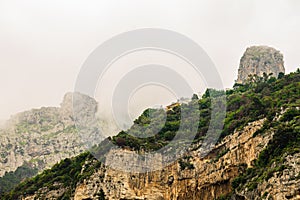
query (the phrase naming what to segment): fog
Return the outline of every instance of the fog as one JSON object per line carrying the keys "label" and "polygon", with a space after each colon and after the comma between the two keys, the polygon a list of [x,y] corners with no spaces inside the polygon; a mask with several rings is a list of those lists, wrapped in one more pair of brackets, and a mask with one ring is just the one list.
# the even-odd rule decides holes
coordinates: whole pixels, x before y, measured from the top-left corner
{"label": "fog", "polygon": [[[239,60],[246,48],[252,45],[268,45],[276,48],[284,54],[286,72],[295,71],[300,65],[300,2],[296,0],[222,0],[191,0],[187,1],[165,0],[142,1],[138,0],[106,1],[93,0],[89,1],[67,0],[62,1],[54,0],[50,1],[32,0],[23,1],[11,0],[0,0],[0,87],[1,91],[0,110],[0,119],[6,119],[12,114],[32,108],[44,106],[58,106],[66,92],[73,91],[76,79],[82,65],[92,51],[103,42],[117,34],[135,29],[149,27],[168,29],[184,34],[195,41],[204,49],[214,62],[221,76],[225,88],[231,88],[236,78]],[[137,105],[141,110],[144,106]],[[140,104],[141,100],[134,100]]]}

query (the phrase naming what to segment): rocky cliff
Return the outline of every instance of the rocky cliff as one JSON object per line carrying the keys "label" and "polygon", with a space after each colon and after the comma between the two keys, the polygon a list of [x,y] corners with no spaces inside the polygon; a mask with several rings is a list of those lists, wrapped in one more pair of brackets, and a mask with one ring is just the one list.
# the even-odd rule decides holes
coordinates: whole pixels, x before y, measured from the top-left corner
{"label": "rocky cliff", "polygon": [[[17,114],[11,117],[11,118],[0,131],[0,176],[3,176],[5,172],[14,171],[25,163],[31,167],[36,168],[40,171],[51,166],[62,159],[76,155],[82,152],[84,149],[82,145],[75,126],[73,117],[72,102],[73,93],[67,93],[64,97],[61,107],[45,107],[38,109],[34,109]],[[97,105],[96,101],[84,95],[76,94],[87,100],[85,106],[94,109]]]}
{"label": "rocky cliff", "polygon": [[284,65],[283,56],[279,51],[271,47],[263,46],[253,46],[248,48],[247,48],[240,61],[240,63],[238,71],[238,78],[235,83],[244,83],[248,81],[250,75],[251,76],[256,75],[259,77],[263,77],[265,72],[266,75],[273,74],[271,75],[277,78],[280,72],[284,73],[285,71]]}
{"label": "rocky cliff", "polygon": [[151,200],[164,199],[180,199],[184,200],[189,199],[214,199],[231,192],[231,183],[233,178],[238,175],[240,168],[251,166],[252,162],[256,158],[272,137],[271,133],[267,135],[257,137],[253,137],[254,132],[261,128],[264,120],[260,120],[255,122],[251,123],[242,130],[236,132],[232,135],[225,138],[221,143],[216,146],[208,156],[201,158],[199,149],[190,152],[185,158],[185,162],[189,162],[195,167],[192,169],[183,169],[178,162],[171,165],[160,171],[139,174],[131,173],[125,173],[104,167],[100,169],[90,177],[76,187],[74,198],[75,200],[88,199],[94,199],[101,188],[105,195],[110,199],[147,199]]}
{"label": "rocky cliff", "polygon": [[[284,158],[282,163],[279,162],[280,166],[286,166],[283,170],[274,170],[279,164],[273,163],[269,170],[273,172],[268,179],[258,184],[256,189],[249,189],[249,184],[243,185],[236,191],[231,187],[237,176],[247,169],[254,169],[255,161],[274,138],[274,133],[272,129],[268,130],[265,134],[257,134],[262,128],[266,121],[266,118],[250,123],[241,130],[237,130],[231,135],[225,137],[220,143],[216,145],[208,155],[202,158],[200,148],[201,142],[192,146],[188,154],[183,158],[183,162],[187,162],[194,167],[183,167],[180,161],[172,164],[162,170],[144,173],[128,173],[112,169],[104,165],[93,159],[86,160],[81,173],[83,173],[88,167],[98,162],[97,168],[88,178],[84,178],[74,189],[74,194],[68,198],[76,200],[99,199],[120,200],[118,199],[129,200],[150,200],[185,199],[197,200],[230,199],[253,200],[264,198],[269,199],[299,199],[300,195],[300,181],[299,177],[300,167],[300,154],[288,155]],[[55,189],[41,188],[32,195],[22,198],[27,200],[40,199],[59,199],[68,189],[61,185]],[[123,163],[115,163],[117,166]],[[126,151],[130,154],[129,150],[120,150]],[[122,156],[126,155],[123,151]]]}
{"label": "rocky cliff", "polygon": [[[195,149],[185,156],[185,161],[192,164],[194,168],[187,168],[183,169],[178,162],[174,163],[160,171],[144,173],[129,173],[118,171],[102,165],[88,178],[76,186],[74,196],[72,199],[76,200],[91,199],[98,199],[100,191],[104,193],[107,199],[115,200],[122,199],[147,199],[151,200],[176,199],[204,199],[214,199],[231,192],[231,183],[234,177],[238,175],[240,170],[251,166],[254,159],[256,159],[272,137],[272,133],[261,136],[253,137],[253,134],[263,126],[264,119],[251,123],[242,130],[236,132],[232,135],[225,137],[222,142],[215,147],[209,155],[203,158],[200,157],[200,149],[196,148],[202,145],[198,144],[193,145]],[[62,187],[53,191],[46,188],[42,188],[33,195],[23,198],[27,200],[52,198],[56,199],[61,195]],[[84,163],[89,166],[91,162],[97,162],[92,160]]]}

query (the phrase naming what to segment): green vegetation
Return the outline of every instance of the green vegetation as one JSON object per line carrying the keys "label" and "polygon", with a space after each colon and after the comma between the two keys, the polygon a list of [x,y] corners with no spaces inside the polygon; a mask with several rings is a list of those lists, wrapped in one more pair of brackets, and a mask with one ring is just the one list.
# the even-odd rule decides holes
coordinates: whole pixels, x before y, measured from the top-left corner
{"label": "green vegetation", "polygon": [[[209,88],[200,100],[194,95],[190,102],[185,104],[174,104],[172,108],[166,111],[163,109],[146,109],[139,118],[134,121],[134,125],[127,131],[123,131],[119,134],[111,138],[111,141],[118,146],[138,151],[142,150],[145,151],[155,151],[169,144],[178,133],[179,129],[184,130],[183,135],[188,137],[194,135],[194,143],[204,139],[210,124],[212,99],[217,102],[216,105],[221,107],[222,103],[218,103],[218,96],[225,95],[223,91],[217,91]],[[176,138],[184,143],[185,138]],[[215,128],[215,132],[220,131]],[[222,117],[217,115],[214,117]],[[182,116],[185,116],[182,121]]]}
{"label": "green vegetation", "polygon": [[[226,136],[233,133],[235,129],[241,129],[250,122],[264,118],[268,118],[267,126],[277,113],[280,113],[282,108],[286,109],[300,104],[300,74],[297,72],[283,76],[279,79],[275,79],[274,77],[266,76],[262,78],[258,78],[244,85],[238,84],[232,89],[226,91],[227,105],[227,111],[223,131],[222,129],[220,140]],[[211,113],[211,101],[224,93],[213,89],[208,89],[203,95],[201,99],[193,98],[191,102],[187,104],[177,105],[167,112],[166,120],[164,120],[164,110],[147,109],[138,119],[134,121],[134,125],[128,131],[123,131],[112,139],[113,143],[121,147],[126,147],[137,151],[142,149],[148,151],[156,150],[168,144],[175,136],[181,124],[180,121],[181,113],[186,112],[190,113],[186,126],[185,133],[187,135],[191,133],[188,127],[198,126],[198,130],[194,140],[196,142],[205,138],[210,123]],[[193,120],[198,113],[200,116],[199,121]],[[300,111],[290,111],[294,115],[298,115]],[[150,118],[150,116],[155,116],[155,118]],[[158,133],[152,137],[153,133]],[[265,129],[270,127],[266,126]]]}
{"label": "green vegetation", "polygon": [[215,200],[231,200],[232,199],[231,196],[233,194],[229,193],[231,194],[222,195]]}
{"label": "green vegetation", "polygon": [[[274,173],[281,173],[287,168],[283,164],[286,155],[292,155],[300,152],[300,112],[299,108],[300,104],[299,98],[300,94],[300,72],[298,69],[297,72],[284,76],[281,75],[277,81],[268,84],[260,83],[259,82],[254,90],[265,94],[261,99],[267,102],[269,107],[264,110],[267,119],[262,129],[255,134],[263,134],[267,131],[273,131],[274,135],[267,148],[262,151],[257,159],[253,168],[249,168],[239,176],[234,179],[232,183],[233,190],[234,189],[248,188],[250,191],[256,189],[258,184],[272,177]],[[283,115],[278,120],[273,120],[275,113],[282,113],[280,112],[285,111]],[[264,84],[264,88],[259,85]],[[267,194],[262,195],[266,196]]]}
{"label": "green vegetation", "polygon": [[192,164],[190,160],[191,158],[190,156],[187,156],[183,157],[181,160],[180,158],[178,162],[181,170],[189,169],[190,170],[195,168],[193,164]]}
{"label": "green vegetation", "polygon": [[25,164],[17,168],[16,171],[12,172],[6,172],[4,176],[0,178],[0,194],[8,191],[12,189],[13,189],[14,186],[18,184],[22,181],[29,177],[31,177],[37,174],[38,170],[34,168],[32,168],[29,164],[25,163]]}
{"label": "green vegetation", "polygon": [[24,195],[28,195],[33,194],[40,188],[45,187],[51,189],[58,189],[55,187],[60,187],[62,186],[68,190],[61,197],[61,199],[69,199],[70,196],[74,191],[76,184],[82,182],[86,178],[90,176],[94,171],[96,169],[100,167],[101,163],[94,159],[92,155],[88,153],[84,153],[76,157],[70,159],[68,158],[53,166],[51,169],[47,170],[31,179],[28,179],[24,181],[16,187],[10,192],[2,196],[1,199],[18,199],[19,196]]}
{"label": "green vegetation", "polygon": [[213,160],[216,161],[217,161],[222,157],[229,152],[229,149],[226,149],[222,151],[216,156],[217,157]]}

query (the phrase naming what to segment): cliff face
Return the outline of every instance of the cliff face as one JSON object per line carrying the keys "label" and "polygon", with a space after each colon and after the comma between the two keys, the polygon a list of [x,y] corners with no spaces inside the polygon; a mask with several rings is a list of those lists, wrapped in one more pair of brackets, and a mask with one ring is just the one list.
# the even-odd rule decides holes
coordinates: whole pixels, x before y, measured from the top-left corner
{"label": "cliff face", "polygon": [[[252,162],[266,146],[272,137],[272,133],[253,137],[253,134],[262,127],[264,119],[250,123],[243,130],[237,131],[231,135],[224,138],[221,143],[216,146],[208,156],[201,158],[199,144],[195,145],[190,153],[183,160],[190,163],[195,167],[189,169],[187,168],[183,169],[178,162],[174,163],[160,171],[144,173],[128,173],[112,169],[102,165],[88,178],[76,186],[74,197],[75,200],[89,199],[95,199],[99,198],[99,194],[103,192],[107,199],[147,199],[151,200],[164,199],[201,199],[206,200],[217,198],[224,194],[231,192],[231,183],[234,177],[238,175],[240,170],[252,165]],[[58,188],[57,192],[43,188],[36,192],[35,195],[26,197],[27,200],[37,198],[43,199],[57,193],[52,198],[59,198],[62,188]],[[87,161],[85,165],[90,165]]]}
{"label": "cliff face", "polygon": [[[81,144],[73,119],[72,102],[72,93],[66,94],[60,107],[45,107],[20,113],[12,117],[0,131],[1,136],[0,139],[0,176],[3,176],[5,172],[14,171],[26,162],[27,164],[40,170],[51,166],[62,159],[76,155],[83,151],[84,149]],[[89,100],[87,107],[95,107],[96,102],[93,99],[94,103]]]}
{"label": "cliff face", "polygon": [[[256,137],[252,137],[255,132],[261,128],[264,120],[260,120],[250,124],[240,131],[235,132],[234,134],[225,138],[220,144],[216,146],[208,156],[200,159],[200,148],[189,153],[190,158],[186,161],[193,164],[194,169],[182,169],[177,162],[160,171],[141,174],[125,173],[111,169],[103,168],[99,170],[83,183],[77,186],[75,193],[74,199],[77,200],[88,198],[94,198],[99,190],[102,189],[109,199],[201,199],[213,199],[218,197],[222,194],[228,194],[231,190],[231,180],[238,174],[239,168],[250,166],[252,161],[257,158],[258,155],[271,138],[271,134]],[[99,184],[94,183],[99,182]]]}
{"label": "cliff face", "polygon": [[273,74],[271,75],[277,78],[280,72],[284,73],[285,71],[284,65],[283,56],[280,52],[273,48],[265,46],[254,46],[247,48],[247,49],[242,57],[240,61],[240,65],[238,71],[238,78],[235,83],[244,83],[249,79],[249,75],[256,75],[259,77],[263,77],[264,72],[266,75]]}
{"label": "cliff face", "polygon": [[268,179],[264,181],[258,185],[256,190],[250,191],[248,189],[244,189],[237,194],[242,198],[246,200],[254,200],[259,199],[263,196],[267,199],[271,198],[276,199],[300,199],[300,181],[299,177],[300,171],[300,153],[293,155],[288,155],[285,160],[282,164],[287,168],[282,171],[276,172]]}
{"label": "cliff face", "polygon": [[[254,200],[263,198],[270,199],[300,199],[300,153],[285,156],[283,163],[278,162],[286,168],[282,171],[278,171],[273,174],[266,180],[258,184],[256,189],[250,190],[246,183],[240,190],[233,191],[232,184],[233,180],[242,172],[253,167],[254,162],[274,137],[274,133],[272,129],[263,134],[257,134],[257,131],[261,129],[266,119],[262,119],[257,121],[250,123],[241,130],[237,130],[231,135],[225,137],[220,143],[216,145],[208,155],[202,158],[199,156],[200,152],[199,143],[194,145],[188,155],[183,158],[184,162],[188,162],[194,166],[191,168],[182,168],[179,162],[175,162],[162,170],[145,173],[128,173],[112,169],[102,164],[88,177],[77,183],[73,194],[68,198],[76,200],[101,199],[117,200],[121,199],[126,200],[168,200],[175,199],[208,200],[217,199],[231,193],[231,199]],[[59,199],[68,189],[62,184],[57,183],[50,188],[46,187],[41,188],[32,195],[21,198],[25,200],[44,199]],[[87,159],[81,171],[82,174],[87,167],[98,161],[92,159]],[[272,167],[276,168],[276,162],[274,162]]]}

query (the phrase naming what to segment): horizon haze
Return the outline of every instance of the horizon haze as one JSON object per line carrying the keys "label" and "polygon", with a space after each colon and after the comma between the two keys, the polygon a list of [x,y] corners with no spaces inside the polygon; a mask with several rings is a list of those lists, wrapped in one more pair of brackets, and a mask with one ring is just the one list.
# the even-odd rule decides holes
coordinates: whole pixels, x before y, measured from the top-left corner
{"label": "horizon haze", "polygon": [[73,91],[76,79],[82,65],[92,51],[105,41],[118,34],[135,29],[150,27],[173,30],[187,36],[199,44],[207,53],[213,61],[221,76],[225,88],[232,87],[237,77],[238,68],[240,59],[247,47],[255,45],[267,45],[275,48],[283,53],[286,73],[296,70],[300,65],[299,53],[300,49],[300,12],[300,2],[296,0],[287,0],[243,1],[233,0],[223,1],[209,0],[184,2],[180,1],[149,1],[143,2],[136,0],[118,2],[92,1],[88,3],[81,1],[59,1],[43,2],[36,0],[23,1],[13,0],[2,0],[0,4],[0,87],[2,94],[2,98],[0,102],[0,122],[7,119],[12,115],[27,110],[44,106],[59,106],[65,93]]}

